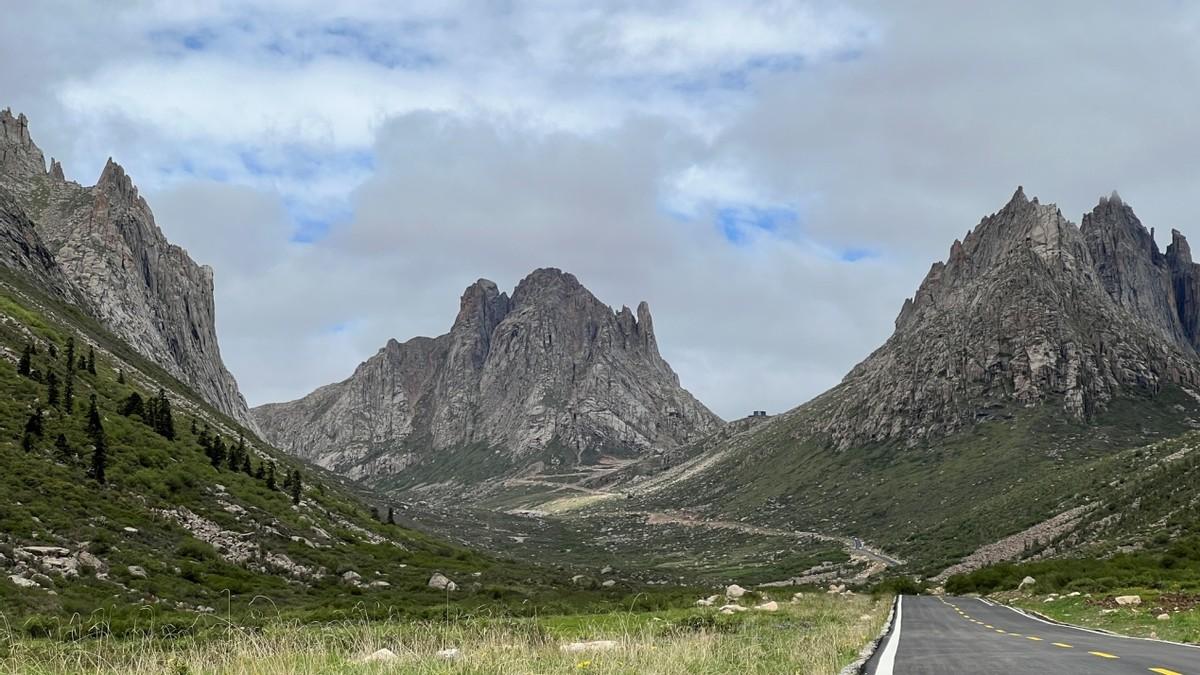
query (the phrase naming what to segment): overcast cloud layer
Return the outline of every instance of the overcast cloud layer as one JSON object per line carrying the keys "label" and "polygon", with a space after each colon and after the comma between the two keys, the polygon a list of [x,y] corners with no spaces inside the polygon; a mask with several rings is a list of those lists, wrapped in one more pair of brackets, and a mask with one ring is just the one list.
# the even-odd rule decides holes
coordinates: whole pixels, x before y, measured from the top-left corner
{"label": "overcast cloud layer", "polygon": [[218,330],[225,359],[252,404],[295,398],[345,376],[389,339],[443,333],[452,321],[462,288],[482,276],[509,288],[536,266],[560,266],[614,307],[650,301],[662,350],[689,389],[726,419],[757,409],[784,411],[829,387],[888,336],[900,304],[955,238],[1002,205],[1018,183],[1074,220],[1115,187],[1163,241],[1170,227],[1200,234],[1191,203],[1199,185],[1200,13],[1179,2],[1122,2],[898,3],[772,1],[743,4],[715,0],[695,2],[400,3],[257,2],[157,3],[30,3],[7,9],[0,30],[0,105],[28,113],[36,141],[80,182],[92,183],[109,154],[125,165],[148,198],[166,235],[216,270]]}

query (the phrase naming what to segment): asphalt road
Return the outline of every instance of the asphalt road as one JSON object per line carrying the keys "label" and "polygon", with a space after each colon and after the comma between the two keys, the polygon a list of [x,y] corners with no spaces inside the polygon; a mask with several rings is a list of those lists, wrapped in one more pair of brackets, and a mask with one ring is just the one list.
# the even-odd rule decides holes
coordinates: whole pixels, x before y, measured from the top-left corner
{"label": "asphalt road", "polygon": [[957,597],[903,596],[891,631],[867,665],[865,672],[880,675],[1048,673],[1101,675],[1116,674],[1200,675],[1200,648],[1142,639],[1117,637],[1042,621],[1002,606],[977,599]]}

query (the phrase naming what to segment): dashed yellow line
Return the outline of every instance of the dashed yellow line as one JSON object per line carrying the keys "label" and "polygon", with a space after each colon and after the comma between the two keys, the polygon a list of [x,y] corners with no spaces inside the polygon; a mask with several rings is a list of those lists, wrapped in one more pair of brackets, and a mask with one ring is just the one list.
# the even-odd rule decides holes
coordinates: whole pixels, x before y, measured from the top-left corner
{"label": "dashed yellow line", "polygon": [[1149,668],[1150,672],[1158,673],[1160,675],[1183,675],[1175,671],[1164,668]]}
{"label": "dashed yellow line", "polygon": [[1001,629],[995,629],[995,632],[1002,634],[1004,634],[1007,632]]}
{"label": "dashed yellow line", "polygon": [[1054,641],[1053,646],[1069,649],[1073,648],[1073,646],[1071,645],[1059,642],[1055,642]]}
{"label": "dashed yellow line", "polygon": [[1026,636],[1028,640],[1037,641],[1043,641],[1043,639],[1039,637],[1033,636]]}
{"label": "dashed yellow line", "polygon": [[1095,651],[1089,651],[1088,654],[1096,656],[1101,658],[1110,659],[1119,659],[1120,657],[1115,655],[1103,652]]}

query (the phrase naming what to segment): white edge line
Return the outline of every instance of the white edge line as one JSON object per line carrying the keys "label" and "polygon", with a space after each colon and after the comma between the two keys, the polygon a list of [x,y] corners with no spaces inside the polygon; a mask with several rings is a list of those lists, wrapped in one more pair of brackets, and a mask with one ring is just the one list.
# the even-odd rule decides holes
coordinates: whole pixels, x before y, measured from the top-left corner
{"label": "white edge line", "polygon": [[875,675],[893,675],[895,661],[901,635],[902,621],[902,608],[903,596],[898,596],[897,601],[894,629],[888,637],[888,641],[885,647],[875,671]]}
{"label": "white edge line", "polygon": [[980,601],[989,606],[995,606],[994,603],[982,598],[978,598]]}
{"label": "white edge line", "polygon": [[1153,642],[1196,649],[1200,649],[1200,645],[1183,643],[1153,638],[1130,636],[1111,632],[1096,630],[1065,623],[1047,620],[1027,611],[1004,604],[997,603],[998,605],[1023,616],[1051,626],[1084,632],[1104,637]]}

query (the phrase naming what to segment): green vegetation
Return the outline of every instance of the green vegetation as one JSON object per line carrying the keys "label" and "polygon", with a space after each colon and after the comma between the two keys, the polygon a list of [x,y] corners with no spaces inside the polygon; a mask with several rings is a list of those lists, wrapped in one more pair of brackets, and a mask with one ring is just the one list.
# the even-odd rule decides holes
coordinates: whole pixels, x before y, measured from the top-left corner
{"label": "green vegetation", "polygon": [[[351,618],[322,625],[280,621],[260,630],[246,630],[214,620],[202,621],[203,627],[188,636],[166,640],[149,636],[129,640],[73,642],[38,640],[0,633],[0,672],[41,673],[125,673],[130,672],[235,673],[504,673],[523,674],[561,672],[690,674],[759,673],[833,673],[853,660],[862,645],[881,631],[891,598],[810,596],[775,613],[745,612],[724,617],[711,609],[644,611],[637,602],[620,611],[591,616],[492,617],[484,615],[462,616],[453,621],[398,622]],[[577,652],[564,651],[564,643],[607,639],[618,643],[611,649]],[[383,647],[397,654],[396,661],[361,665],[359,659]],[[455,659],[437,655],[439,650],[458,649]]]}
{"label": "green vegetation", "polygon": [[[1200,600],[1195,596],[1188,596],[1146,589],[1130,588],[1120,592],[1101,595],[1050,598],[1020,597],[1009,599],[1014,604],[1061,622],[1105,630],[1125,635],[1156,638],[1188,643],[1200,643],[1200,612],[1196,608]],[[1135,607],[1120,607],[1111,597],[1126,594],[1137,594],[1143,602]]]}

